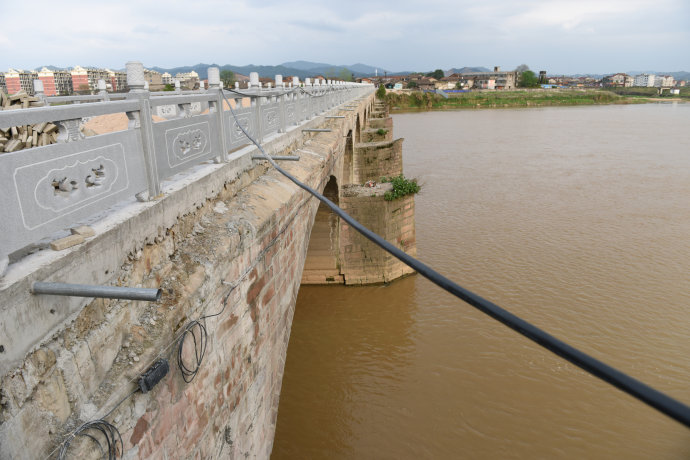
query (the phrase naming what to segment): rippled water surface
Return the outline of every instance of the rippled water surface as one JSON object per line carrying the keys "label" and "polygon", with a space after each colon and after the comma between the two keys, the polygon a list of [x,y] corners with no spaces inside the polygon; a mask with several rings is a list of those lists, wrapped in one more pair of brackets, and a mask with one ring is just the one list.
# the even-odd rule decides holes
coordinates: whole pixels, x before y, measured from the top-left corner
{"label": "rippled water surface", "polygon": [[[416,200],[416,226],[419,257],[452,279],[588,353],[690,405],[690,104],[642,105],[415,113],[394,116],[394,134],[404,138],[405,175],[419,178],[423,188]],[[294,316],[272,458],[690,458],[690,430],[571,365],[438,289],[418,275],[382,287],[302,287]]]}

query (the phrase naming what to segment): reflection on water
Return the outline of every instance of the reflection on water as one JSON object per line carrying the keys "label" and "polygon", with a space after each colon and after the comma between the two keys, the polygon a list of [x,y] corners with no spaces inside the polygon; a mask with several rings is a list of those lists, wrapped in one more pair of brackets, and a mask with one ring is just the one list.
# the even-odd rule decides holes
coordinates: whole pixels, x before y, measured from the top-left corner
{"label": "reflection on water", "polygon": [[[419,178],[424,187],[416,202],[419,258],[453,279],[588,353],[690,404],[690,130],[690,104],[417,113],[394,116],[395,135],[405,138],[405,174]],[[304,287],[300,290],[289,347],[273,454],[276,458],[690,458],[690,430],[565,362],[443,292],[418,275],[389,285],[362,288]]]}

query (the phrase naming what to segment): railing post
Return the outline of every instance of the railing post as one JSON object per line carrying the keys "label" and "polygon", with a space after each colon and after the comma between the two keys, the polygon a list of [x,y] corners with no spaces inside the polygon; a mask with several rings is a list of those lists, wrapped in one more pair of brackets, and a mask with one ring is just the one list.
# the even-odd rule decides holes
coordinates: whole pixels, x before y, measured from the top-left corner
{"label": "railing post", "polygon": [[105,80],[101,79],[99,79],[97,84],[99,97],[100,96],[101,96],[103,101],[108,101],[110,100],[109,95],[106,89],[106,84]]}
{"label": "railing post", "polygon": [[257,96],[255,99],[256,103],[255,108],[255,123],[256,129],[255,138],[260,144],[263,140],[263,128],[261,108],[262,102],[262,97],[260,97],[261,87],[258,74],[257,72],[250,72],[250,85],[251,89],[257,91]]}
{"label": "railing post", "polygon": [[305,78],[304,86],[305,90],[305,101],[307,108],[307,115],[306,119],[308,120],[313,117],[313,103],[311,93],[312,88],[311,87],[311,78]]}
{"label": "railing post", "polygon": [[218,67],[208,67],[208,76],[209,92],[216,92],[215,109],[220,128],[222,155],[220,159],[227,162],[229,146],[227,128],[225,121],[224,102],[220,79],[220,71]]}
{"label": "railing post", "polygon": [[44,87],[43,82],[39,79],[34,79],[33,82],[34,95],[40,99],[45,105],[48,105],[44,91]]}
{"label": "railing post", "polygon": [[127,83],[130,90],[128,98],[133,99],[137,99],[140,103],[140,110],[137,112],[128,112],[127,115],[130,120],[130,128],[139,129],[141,134],[142,144],[146,168],[148,185],[148,198],[141,195],[136,196],[141,201],[151,200],[160,194],[160,184],[157,171],[155,156],[155,146],[153,140],[153,132],[151,111],[151,107],[149,102],[150,94],[145,88],[144,68],[142,63],[137,61],[130,61],[126,63]]}
{"label": "railing post", "polygon": [[276,88],[282,93],[278,96],[279,106],[279,117],[280,125],[279,132],[282,133],[286,132],[287,123],[286,120],[286,102],[285,85],[283,82],[282,75],[277,74],[279,75],[275,75],[275,80]]}

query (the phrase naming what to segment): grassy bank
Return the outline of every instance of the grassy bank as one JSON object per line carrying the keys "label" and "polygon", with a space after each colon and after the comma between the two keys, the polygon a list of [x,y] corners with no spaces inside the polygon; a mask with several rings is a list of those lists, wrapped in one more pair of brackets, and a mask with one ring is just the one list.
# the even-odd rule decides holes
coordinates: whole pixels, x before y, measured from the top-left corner
{"label": "grassy bank", "polygon": [[680,95],[672,95],[667,89],[660,97],[658,94],[658,88],[650,87],[624,87],[622,88],[611,88],[610,91],[622,96],[645,98],[653,98],[656,100],[660,99],[667,100],[677,100],[679,99],[686,100],[690,99],[690,87],[684,87],[680,88]]}
{"label": "grassy bank", "polygon": [[450,93],[448,99],[436,94],[419,92],[399,93],[388,92],[385,97],[390,106],[392,111],[476,108],[498,108],[584,105],[638,103],[643,101],[637,98],[618,95],[609,91],[597,90],[527,90],[457,93]]}

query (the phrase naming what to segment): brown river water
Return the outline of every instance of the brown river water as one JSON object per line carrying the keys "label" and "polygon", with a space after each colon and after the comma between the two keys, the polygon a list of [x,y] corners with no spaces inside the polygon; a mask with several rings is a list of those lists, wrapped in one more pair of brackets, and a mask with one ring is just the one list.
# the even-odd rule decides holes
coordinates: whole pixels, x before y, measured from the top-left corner
{"label": "brown river water", "polygon": [[[404,138],[404,174],[418,178],[423,187],[416,199],[416,227],[419,258],[453,280],[601,360],[690,405],[690,104],[650,104],[642,105],[434,112],[394,115],[394,134]],[[272,458],[277,459],[555,458],[620,459],[690,458],[690,429],[568,363],[415,275],[382,287],[301,287],[288,350]]]}

